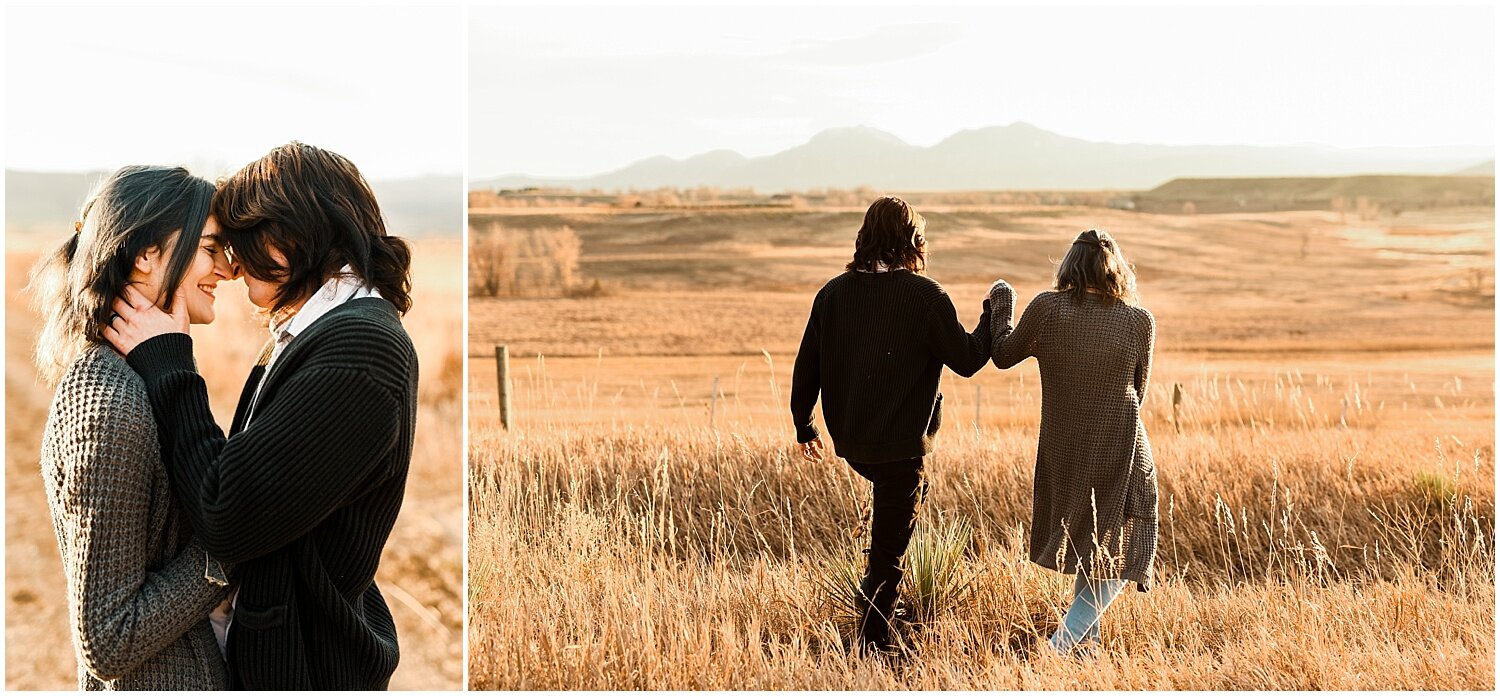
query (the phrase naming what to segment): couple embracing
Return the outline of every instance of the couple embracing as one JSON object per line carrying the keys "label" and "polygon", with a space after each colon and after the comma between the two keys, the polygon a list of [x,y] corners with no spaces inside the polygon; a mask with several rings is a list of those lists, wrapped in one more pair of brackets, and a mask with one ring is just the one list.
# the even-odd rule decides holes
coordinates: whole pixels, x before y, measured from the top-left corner
{"label": "couple embracing", "polygon": [[1002,279],[993,285],[975,331],[968,332],[959,321],[951,299],[937,282],[926,277],[925,220],[902,199],[886,196],[869,207],[846,272],[830,280],[816,295],[794,367],[791,409],[803,457],[816,461],[824,457],[822,436],[813,422],[813,409],[821,394],[824,420],[837,454],[874,487],[867,569],[860,586],[862,615],[856,640],[859,650],[887,654],[898,648],[891,630],[907,548],[926,489],[923,467],[941,423],[940,377],[944,366],[967,378],[991,361],[1002,370],[1035,356],[1042,376],[1042,415],[1036,459],[1029,555],[1032,563],[1075,576],[1073,601],[1045,646],[1060,655],[1097,654],[1100,616],[1130,580],[1142,591],[1149,589],[1157,535],[1157,485],[1150,445],[1139,413],[1147,391],[1155,333],[1154,317],[1138,304],[1133,271],[1112,236],[1093,229],[1077,235],[1059,265],[1053,290],[1038,294],[1014,323],[1015,291]]}
{"label": "couple embracing", "polygon": [[[410,247],[387,233],[374,194],[353,164],[335,153],[295,142],[277,149],[215,186],[179,167],[131,166],[113,173],[84,206],[71,238],[34,270],[32,287],[44,321],[36,355],[41,372],[57,387],[42,440],[40,464],[67,582],[68,606],[81,690],[384,689],[399,659],[394,622],[373,576],[401,505],[415,428],[417,361],[401,318],[410,307]],[[189,325],[212,323],[218,283],[241,278],[270,326],[270,336],[250,370],[227,435],[217,426],[197,364]]]}

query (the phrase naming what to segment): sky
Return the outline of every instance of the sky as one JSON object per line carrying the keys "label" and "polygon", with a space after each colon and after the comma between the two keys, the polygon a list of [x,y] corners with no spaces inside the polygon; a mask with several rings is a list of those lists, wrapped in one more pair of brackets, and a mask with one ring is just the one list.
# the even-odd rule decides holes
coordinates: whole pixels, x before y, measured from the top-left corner
{"label": "sky", "polygon": [[863,125],[885,130],[915,145],[930,146],[961,130],[1023,121],[1066,136],[1106,142],[1278,145],[1313,143],[1338,147],[1493,146],[1495,127],[1495,10],[1491,7],[1210,7],[964,7],[960,8],[620,7],[491,7],[470,9],[470,178],[514,174],[567,177],[599,174],[658,154],[681,158],[721,148],[759,157],[799,145],[826,128]]}
{"label": "sky", "polygon": [[369,179],[395,179],[431,174],[461,175],[464,167],[465,31],[463,8],[344,7],[340,8],[205,8],[183,6],[147,8],[9,7],[5,19],[5,167],[12,169],[55,171],[110,170],[126,164],[181,164],[206,177],[225,175],[293,139],[338,152],[352,160]]}

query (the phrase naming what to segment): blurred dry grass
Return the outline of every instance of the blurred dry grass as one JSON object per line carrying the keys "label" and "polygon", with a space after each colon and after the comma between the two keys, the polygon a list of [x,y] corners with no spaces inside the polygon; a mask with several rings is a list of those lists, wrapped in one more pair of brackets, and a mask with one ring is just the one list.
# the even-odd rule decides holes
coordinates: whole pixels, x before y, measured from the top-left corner
{"label": "blurred dry grass", "polygon": [[[810,465],[793,456],[785,399],[795,349],[816,284],[840,268],[860,212],[504,213],[508,225],[570,225],[584,239],[581,273],[611,288],[605,298],[470,301],[470,688],[642,689],[1492,689],[1494,685],[1493,209],[1434,211],[1348,225],[1322,212],[1170,217],[1088,209],[926,211],[934,277],[945,284],[970,327],[989,281],[1005,276],[1027,297],[1044,287],[1054,258],[1078,230],[1098,224],[1114,232],[1139,268],[1145,303],[1158,317],[1157,365],[1145,414],[1160,471],[1162,530],[1156,589],[1127,593],[1105,618],[1105,656],[1095,665],[1027,656],[1030,644],[1050,631],[1069,598],[1070,579],[1028,563],[1024,544],[1040,396],[1035,362],[965,380],[945,375],[945,429],[933,458],[926,521],[966,520],[975,530],[957,566],[975,589],[908,636],[918,655],[899,668],[847,656],[841,645],[836,604],[818,583],[862,542],[868,486],[837,460]],[[496,424],[493,347],[509,344],[516,426],[504,432]],[[1172,384],[1185,394],[1174,422]]]}
{"label": "blurred dry grass", "polygon": [[[931,211],[919,208],[928,220],[931,274],[950,291],[967,325],[977,320],[981,295],[996,277],[1004,277],[1026,298],[1050,285],[1053,266],[1077,231],[1098,226],[1113,232],[1134,264],[1150,310],[1172,330],[1158,337],[1164,352],[1335,353],[1493,348],[1494,229],[1493,208],[1426,211],[1384,220],[1342,222],[1335,213],[1315,212],[1183,216],[1138,214],[1099,208],[964,209]],[[501,341],[520,354],[607,356],[641,355],[794,354],[814,291],[845,264],[862,211],[747,211],[558,214],[518,213],[484,216],[517,230],[569,226],[581,238],[580,282],[598,279],[611,296],[586,300],[474,298],[470,303],[470,354],[481,355]]]}
{"label": "blurred dry grass", "polygon": [[[403,657],[390,685],[395,689],[459,689],[462,681],[462,417],[462,245],[457,239],[425,239],[414,242],[413,267],[414,308],[403,320],[419,353],[420,369],[418,429],[405,502],[384,554],[377,579],[395,616]],[[25,246],[34,242],[9,238],[6,253],[6,685],[13,689],[75,689],[75,669],[60,562],[38,469],[37,452],[52,392],[36,377],[30,355],[37,321],[22,293],[29,269],[42,250]],[[214,325],[194,328],[197,361],[209,387],[214,413],[226,428],[247,372],[265,336],[239,282],[221,284]]]}

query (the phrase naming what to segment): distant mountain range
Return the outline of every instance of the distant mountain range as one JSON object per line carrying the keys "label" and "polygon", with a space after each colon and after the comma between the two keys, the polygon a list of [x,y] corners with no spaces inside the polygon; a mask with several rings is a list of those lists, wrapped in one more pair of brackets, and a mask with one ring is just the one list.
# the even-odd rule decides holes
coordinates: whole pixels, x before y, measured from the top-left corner
{"label": "distant mountain range", "polygon": [[[5,225],[7,234],[43,234],[70,230],[82,204],[93,188],[109,172],[42,172],[6,170],[5,187]],[[371,182],[391,234],[410,237],[461,235],[464,229],[462,177],[455,175],[429,176]]]}
{"label": "distant mountain range", "polygon": [[1269,147],[1229,145],[1179,146],[1093,142],[1060,135],[1020,122],[1009,125],[961,131],[931,147],[912,146],[893,135],[870,127],[838,128],[820,132],[805,144],[768,156],[748,158],[730,150],[716,150],[681,160],[657,156],[605,174],[575,178],[548,178],[514,175],[472,180],[469,186],[484,189],[566,186],[578,189],[610,189],[713,186],[724,188],[752,187],[765,192],[866,186],[887,190],[1107,189],[1144,190],[1181,177],[1317,176],[1381,173],[1418,174],[1453,174],[1462,172],[1493,176],[1494,148],[1468,146],[1344,149],[1312,145]]}
{"label": "distant mountain range", "polygon": [[1461,176],[1487,176],[1494,177],[1496,161],[1492,159],[1486,162],[1453,172],[1454,175]]}

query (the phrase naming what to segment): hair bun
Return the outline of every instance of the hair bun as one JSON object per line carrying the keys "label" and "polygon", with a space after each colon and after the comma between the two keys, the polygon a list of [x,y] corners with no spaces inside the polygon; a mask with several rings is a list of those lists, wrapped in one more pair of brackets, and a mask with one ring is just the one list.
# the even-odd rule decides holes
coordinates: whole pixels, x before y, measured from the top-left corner
{"label": "hair bun", "polygon": [[1096,229],[1089,229],[1080,233],[1074,240],[1073,244],[1085,244],[1097,247],[1101,249],[1109,249],[1111,239],[1108,234]]}

